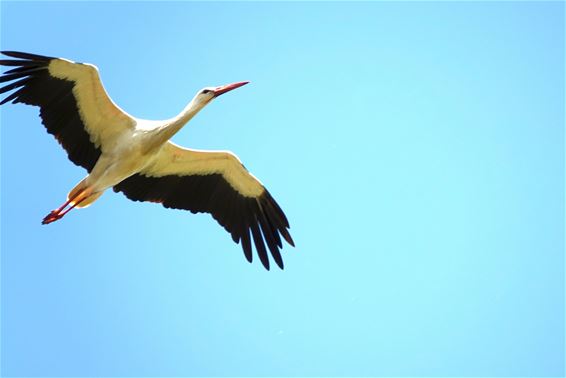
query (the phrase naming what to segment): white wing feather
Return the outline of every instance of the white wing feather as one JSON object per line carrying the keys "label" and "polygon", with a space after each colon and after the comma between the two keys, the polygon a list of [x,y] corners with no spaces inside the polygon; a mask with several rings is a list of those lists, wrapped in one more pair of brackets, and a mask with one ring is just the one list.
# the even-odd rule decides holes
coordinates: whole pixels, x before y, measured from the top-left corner
{"label": "white wing feather", "polygon": [[242,164],[236,155],[227,151],[206,151],[189,149],[181,147],[171,142],[167,142],[163,147],[158,154],[153,162],[141,171],[140,173],[149,177],[158,177],[170,175],[185,176],[198,175],[221,174],[234,190],[246,197],[258,197],[265,191],[264,187],[259,180],[252,175]]}
{"label": "white wing feather", "polygon": [[49,65],[49,74],[55,78],[73,81],[75,84],[73,89],[81,119],[85,126],[92,142],[103,151],[111,146],[116,139],[126,130],[130,130],[135,126],[136,120],[120,108],[111,100],[104,88],[99,76],[97,67],[90,64],[82,64],[59,58],[51,61]]}

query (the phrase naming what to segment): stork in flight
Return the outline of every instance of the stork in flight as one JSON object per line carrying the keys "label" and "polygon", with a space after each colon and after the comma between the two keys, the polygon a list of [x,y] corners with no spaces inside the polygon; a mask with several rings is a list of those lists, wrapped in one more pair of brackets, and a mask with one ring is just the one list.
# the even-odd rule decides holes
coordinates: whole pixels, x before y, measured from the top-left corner
{"label": "stork in flight", "polygon": [[0,83],[8,82],[0,89],[0,93],[16,90],[1,101],[0,105],[9,102],[39,106],[41,118],[48,132],[53,135],[66,151],[71,161],[87,170],[89,174],[70,191],[65,202],[46,216],[41,223],[48,224],[60,219],[74,208],[85,208],[100,197],[105,190],[112,187],[115,192],[121,192],[130,200],[157,202],[168,208],[210,213],[231,235],[234,242],[241,244],[246,259],[252,263],[252,238],[261,263],[269,270],[268,248],[275,263],[283,270],[281,237],[294,247],[294,243],[289,232],[289,223],[284,213],[265,187],[244,167],[236,155],[223,151],[204,151],[183,148],[168,140],[217,96],[247,84],[243,82],[201,89],[178,116],[164,121],[151,121],[134,118],[118,107],[107,94],[101,82],[96,65],[73,62],[65,59],[3,50],[4,55],[15,59],[0,60],[0,65],[15,67],[0,75]]}

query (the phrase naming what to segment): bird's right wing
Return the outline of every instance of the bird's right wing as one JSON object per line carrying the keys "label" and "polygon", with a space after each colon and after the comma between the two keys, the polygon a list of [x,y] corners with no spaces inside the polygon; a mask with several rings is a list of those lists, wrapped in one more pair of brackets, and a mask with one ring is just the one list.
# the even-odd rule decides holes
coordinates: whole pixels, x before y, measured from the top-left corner
{"label": "bird's right wing", "polygon": [[184,209],[194,213],[201,212],[210,213],[232,236],[235,243],[241,242],[244,253],[248,261],[252,261],[251,239],[253,239],[258,255],[265,268],[270,269],[266,245],[278,266],[283,269],[283,261],[279,250],[282,246],[281,236],[290,244],[294,243],[288,231],[289,224],[285,215],[272,196],[256,178],[248,172],[236,156],[229,152],[203,151],[182,148],[169,141],[162,149],[154,162],[140,172],[126,179],[114,187],[115,192],[121,191],[130,199],[137,201],[148,201],[160,203],[167,208]]}
{"label": "bird's right wing", "polygon": [[41,107],[40,116],[48,132],[53,134],[67,152],[70,161],[91,171],[105,147],[109,145],[125,131],[135,127],[135,120],[116,105],[108,96],[102,84],[96,67],[92,65],[72,62],[68,60],[19,52],[3,51],[4,55],[17,59],[0,60],[0,65],[17,67],[4,72],[0,79],[0,83],[9,82],[0,89],[0,93],[16,90],[2,101],[0,105],[11,101],[15,103],[20,102]]}

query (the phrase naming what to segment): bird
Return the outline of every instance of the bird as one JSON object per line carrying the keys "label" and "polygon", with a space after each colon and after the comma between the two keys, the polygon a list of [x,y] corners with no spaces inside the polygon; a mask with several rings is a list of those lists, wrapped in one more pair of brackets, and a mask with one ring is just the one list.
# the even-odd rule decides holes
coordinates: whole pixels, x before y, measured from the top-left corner
{"label": "bird", "polygon": [[62,218],[74,208],[84,208],[92,204],[109,188],[122,193],[130,200],[156,202],[167,208],[187,210],[193,213],[209,213],[231,236],[233,241],[240,244],[247,262],[253,262],[252,240],[258,257],[265,269],[270,269],[269,249],[271,257],[280,269],[284,268],[281,252],[283,246],[282,239],[294,247],[287,217],[265,186],[247,170],[236,155],[228,151],[209,151],[184,148],[169,140],[202,109],[216,98],[249,83],[245,81],[201,89],[177,116],[163,121],[153,121],[136,118],[122,110],[108,95],[101,81],[98,68],[93,64],[75,62],[67,59],[14,51],[1,51],[7,59],[0,59],[0,65],[11,68],[0,75],[0,94],[12,91],[0,104],[19,103],[40,107],[39,115],[48,133],[52,134],[66,152],[71,162],[87,170],[88,174],[68,194],[66,202],[43,218],[42,224],[49,224]]}

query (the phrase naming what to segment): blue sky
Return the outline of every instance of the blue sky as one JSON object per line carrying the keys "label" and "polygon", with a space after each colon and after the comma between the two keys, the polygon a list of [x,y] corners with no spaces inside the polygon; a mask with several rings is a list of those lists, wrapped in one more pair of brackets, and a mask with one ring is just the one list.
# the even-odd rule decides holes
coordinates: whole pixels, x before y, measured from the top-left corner
{"label": "blue sky", "polygon": [[197,149],[231,149],[267,187],[287,213],[297,248],[284,248],[285,271],[264,271],[259,263],[247,264],[240,249],[212,218],[130,201],[110,191],[93,205],[49,226],[40,226],[43,216],[58,205],[86,172],[67,161],[65,153],[41,127],[36,109],[20,105],[2,107],[1,130],[2,376],[564,376],[564,4],[559,2],[205,3],[1,3],[1,49],[26,51],[97,64],[108,93],[123,109],[140,118],[165,119],[177,114],[201,87],[246,80],[252,83],[216,100],[174,137],[174,142]]}

